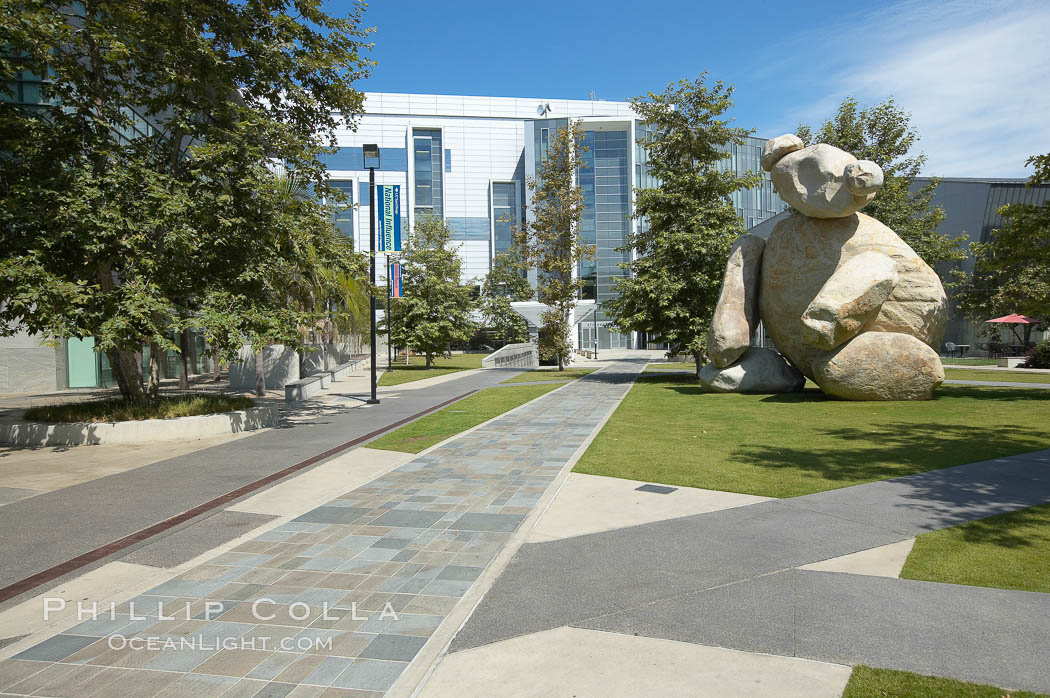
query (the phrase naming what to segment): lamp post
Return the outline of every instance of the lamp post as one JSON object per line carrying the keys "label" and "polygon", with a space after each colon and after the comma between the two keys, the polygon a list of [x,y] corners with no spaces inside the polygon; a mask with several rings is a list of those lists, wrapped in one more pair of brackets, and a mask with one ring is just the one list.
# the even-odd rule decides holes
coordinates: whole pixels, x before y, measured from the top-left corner
{"label": "lamp post", "polygon": [[392,282],[391,280],[392,266],[390,262],[390,255],[388,254],[386,259],[387,269],[387,288],[386,311],[386,321],[388,332],[387,342],[388,344],[388,364],[387,371],[393,371],[392,358],[392,349],[391,338],[392,334],[391,317],[391,292]]}
{"label": "lamp post", "polygon": [[377,339],[376,324],[376,301],[374,295],[374,289],[376,281],[376,245],[375,226],[376,218],[375,167],[379,164],[380,152],[377,144],[366,144],[362,146],[363,161],[367,165],[369,160],[373,160],[374,164],[368,166],[369,174],[370,256],[370,308],[371,396],[365,404],[379,404],[381,400],[377,398],[377,356],[376,343]]}
{"label": "lamp post", "polygon": [[598,359],[599,340],[598,337],[598,322],[597,318],[598,310],[597,292],[596,291],[595,306],[593,313],[593,325],[594,329],[593,336],[594,358]]}

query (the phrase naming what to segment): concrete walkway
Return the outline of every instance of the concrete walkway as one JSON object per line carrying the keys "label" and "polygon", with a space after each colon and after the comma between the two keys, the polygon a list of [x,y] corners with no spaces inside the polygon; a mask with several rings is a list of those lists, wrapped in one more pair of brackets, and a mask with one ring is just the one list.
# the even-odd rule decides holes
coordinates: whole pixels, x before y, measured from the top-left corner
{"label": "concrete walkway", "polygon": [[[302,403],[285,417],[280,427],[88,481],[23,498],[0,507],[0,529],[11,533],[0,538],[0,587],[17,584],[42,571],[51,569],[238,489],[274,475],[282,470],[398,423],[455,398],[495,384],[515,373],[504,371],[484,371],[416,390],[384,389],[380,406],[364,406],[363,397],[351,389],[334,391],[325,400]],[[221,544],[270,519],[248,514],[228,514],[199,529],[199,544],[190,547],[197,552]],[[49,587],[35,584],[0,604],[0,610]],[[157,560],[141,559],[141,563],[168,566],[174,561],[166,556]],[[85,572],[91,567],[70,567],[69,574]],[[46,583],[53,586],[68,574]],[[75,455],[76,448],[61,455]]]}
{"label": "concrete walkway", "polygon": [[[644,365],[645,360],[619,363],[547,394],[423,454],[370,483],[343,494],[152,589],[116,609],[114,619],[88,620],[45,640],[32,638],[16,643],[0,656],[18,654],[0,663],[0,692],[16,695],[120,694],[177,696],[238,695],[380,695],[391,689],[419,652],[433,659],[469,610],[471,586],[516,535],[517,529],[613,410]],[[263,441],[265,434],[244,443],[261,446],[235,458],[263,458],[267,447],[286,455],[295,444]],[[114,637],[155,638],[163,646],[141,650],[114,646]],[[448,383],[458,389],[494,374],[485,373]],[[317,438],[337,437],[327,425],[315,425]],[[422,675],[414,673],[398,691],[409,692]],[[428,638],[439,630],[438,637],[428,650]]]}
{"label": "concrete walkway", "polygon": [[1041,451],[789,499],[761,502],[720,511],[523,546],[452,643],[450,656],[487,647],[494,651],[513,639],[568,626],[842,664],[861,663],[1050,693],[1050,669],[1042,649],[1050,645],[1050,595],[799,569],[812,563],[907,540],[920,533],[1050,501],[1050,451]]}

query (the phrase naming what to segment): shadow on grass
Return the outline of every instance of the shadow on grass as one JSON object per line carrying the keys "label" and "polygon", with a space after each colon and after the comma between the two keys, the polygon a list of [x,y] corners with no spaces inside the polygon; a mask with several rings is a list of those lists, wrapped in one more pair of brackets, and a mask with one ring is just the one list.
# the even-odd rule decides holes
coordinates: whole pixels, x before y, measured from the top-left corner
{"label": "shadow on grass", "polygon": [[[738,419],[759,419],[766,409],[774,429],[781,428],[783,437],[769,436],[761,442],[743,440],[730,446],[729,459],[746,466],[771,472],[803,472],[842,485],[900,478],[897,489],[875,495],[877,499],[888,496],[886,503],[874,506],[904,507],[916,512],[915,525],[932,530],[1050,502],[1050,463],[1033,459],[997,460],[1006,457],[1050,448],[1050,433],[1034,416],[1043,412],[1050,393],[1016,388],[948,387],[938,390],[933,401],[901,403],[846,402],[830,398],[813,388],[797,393],[750,397],[749,403],[741,396],[708,394],[688,376],[654,376],[643,380],[680,395],[703,396],[715,413],[720,402],[733,409]],[[1030,544],[995,518],[966,529],[967,540],[992,542],[1005,548]],[[874,505],[866,499],[857,499],[860,508]],[[1026,402],[1041,411],[1029,413]]]}
{"label": "shadow on grass", "polygon": [[[1050,467],[1037,461],[994,461],[1006,456],[1050,448],[1050,438],[1045,431],[1029,427],[1006,425],[973,426],[936,422],[918,423],[897,421],[863,428],[816,429],[814,434],[833,441],[833,445],[793,448],[775,444],[746,446],[735,450],[731,456],[743,463],[767,469],[787,468],[807,471],[827,480],[852,482],[904,478],[907,489],[901,496],[913,502],[905,506],[923,513],[919,518],[921,526],[934,529],[974,520],[1050,501]],[[977,528],[971,534],[975,540],[995,535],[1002,545],[1021,545],[1022,540],[991,524],[986,528]]]}
{"label": "shadow on grass", "polygon": [[[1038,512],[1028,511],[1023,518],[1017,512],[995,516],[981,520],[972,521],[956,529],[964,540],[969,543],[992,545],[1005,548],[1016,549],[1036,546],[1045,547],[1048,543],[1048,531],[1050,531],[1050,510],[1040,506]],[[1037,525],[1041,530],[1032,530]]]}

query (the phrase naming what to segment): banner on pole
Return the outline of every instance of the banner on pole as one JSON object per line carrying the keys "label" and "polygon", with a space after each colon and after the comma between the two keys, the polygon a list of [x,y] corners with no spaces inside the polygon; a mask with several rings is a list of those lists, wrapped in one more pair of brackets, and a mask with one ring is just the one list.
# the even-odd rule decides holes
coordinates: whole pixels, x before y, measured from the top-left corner
{"label": "banner on pole", "polygon": [[382,252],[402,252],[401,224],[400,185],[379,185],[377,188],[378,250]]}
{"label": "banner on pole", "polygon": [[389,285],[391,298],[399,298],[403,297],[403,290],[402,265],[396,262],[389,265],[389,277],[390,283]]}

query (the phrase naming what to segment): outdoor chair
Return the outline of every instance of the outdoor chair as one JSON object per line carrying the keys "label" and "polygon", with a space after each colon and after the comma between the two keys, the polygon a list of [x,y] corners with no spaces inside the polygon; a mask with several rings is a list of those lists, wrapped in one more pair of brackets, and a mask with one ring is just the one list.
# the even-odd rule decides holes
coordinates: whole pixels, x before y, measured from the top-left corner
{"label": "outdoor chair", "polygon": [[947,354],[950,357],[954,356],[957,350],[956,344],[952,342],[945,342],[944,346]]}

